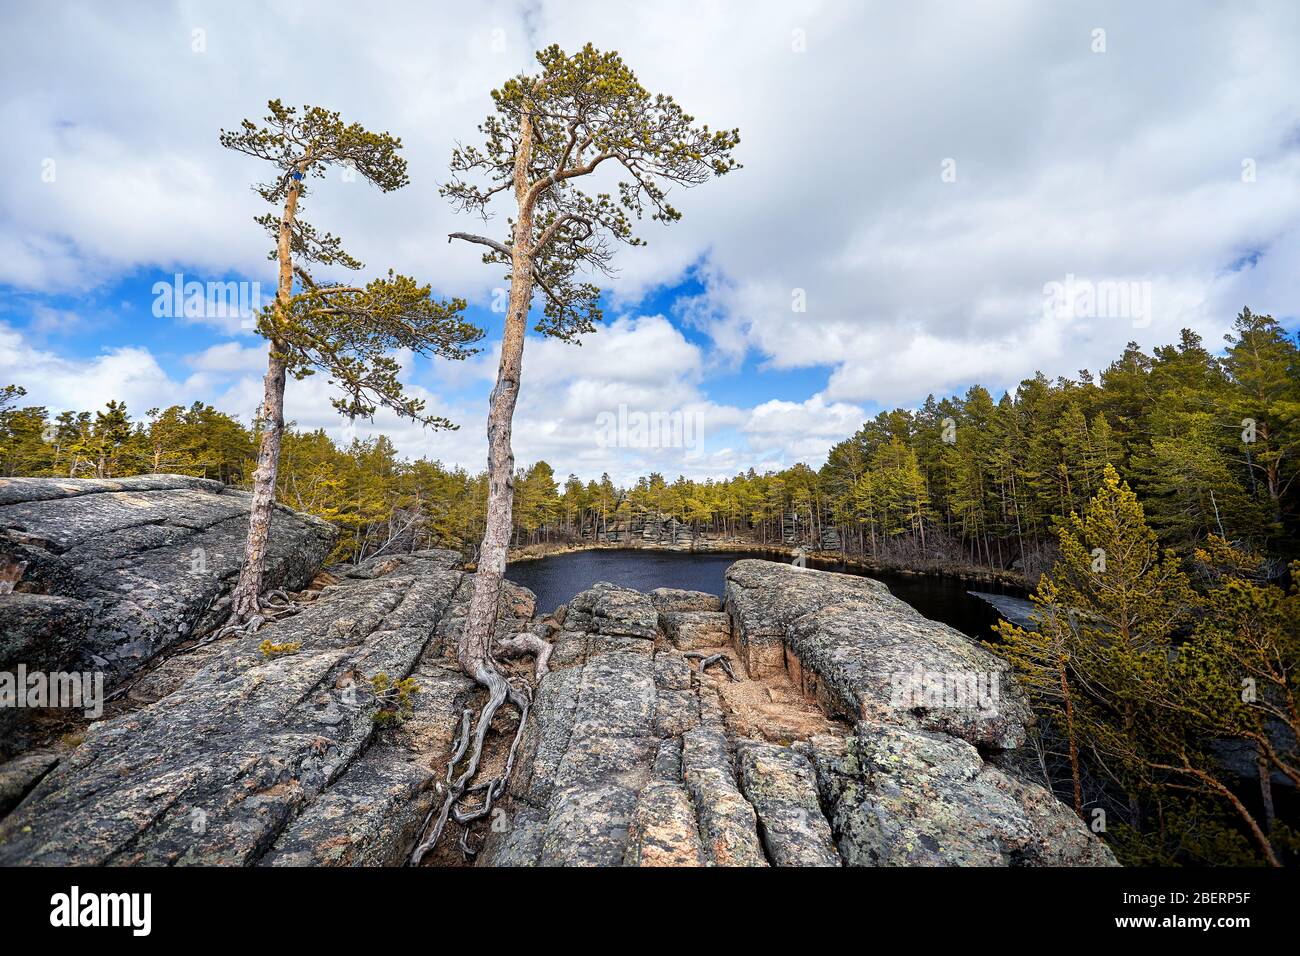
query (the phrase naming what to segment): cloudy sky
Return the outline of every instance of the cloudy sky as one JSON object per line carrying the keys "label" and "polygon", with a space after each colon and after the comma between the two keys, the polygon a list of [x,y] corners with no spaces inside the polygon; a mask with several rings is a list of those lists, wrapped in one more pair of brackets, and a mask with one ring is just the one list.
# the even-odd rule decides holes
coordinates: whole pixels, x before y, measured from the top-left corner
{"label": "cloudy sky", "polygon": [[[247,420],[258,403],[264,346],[235,316],[157,316],[156,282],[275,282],[266,239],[251,219],[265,208],[248,186],[266,173],[256,160],[221,149],[217,132],[264,114],[267,99],[321,105],[403,138],[412,184],[391,195],[333,174],[308,199],[308,220],[343,237],[370,274],[394,267],[471,302],[470,317],[489,331],[484,354],[464,364],[406,359],[406,383],[462,429],[438,434],[383,416],[356,429],[389,433],[402,452],[482,468],[484,419],[502,317],[490,308],[502,275],[445,234],[482,225],[456,213],[436,194],[456,140],[473,141],[495,85],[531,65],[533,50],[551,43],[618,49],[650,91],[670,93],[703,123],[741,129],[740,172],[672,197],[684,221],[643,229],[648,247],[619,250],[619,275],[606,285],[607,323],[579,348],[530,336],[515,436],[518,460],[548,459],[559,472],[624,479],[651,469],[700,477],[823,460],[826,449],[880,409],[985,384],[999,393],[1040,369],[1051,376],[1104,367],[1132,338],[1149,348],[1191,326],[1214,348],[1243,304],[1296,326],[1300,308],[1300,10],[1296,3],[1087,2],[783,3],[568,3],[48,3],[0,7],[6,55],[0,65],[0,385],[15,381],[50,409],[93,409],[122,398],[132,413],[198,398]],[[610,445],[608,423],[619,411],[683,415],[687,447],[661,450]],[[286,414],[299,425],[345,435],[322,380],[290,382]]]}

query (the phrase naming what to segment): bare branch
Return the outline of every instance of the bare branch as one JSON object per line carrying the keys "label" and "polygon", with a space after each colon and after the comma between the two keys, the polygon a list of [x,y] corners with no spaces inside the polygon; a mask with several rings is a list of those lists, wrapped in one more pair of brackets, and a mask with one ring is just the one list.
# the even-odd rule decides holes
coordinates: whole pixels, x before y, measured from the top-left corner
{"label": "bare branch", "polygon": [[459,239],[469,242],[484,245],[490,247],[504,256],[511,257],[512,253],[509,247],[495,240],[489,238],[461,232],[458,232],[449,234],[449,242],[454,239]]}

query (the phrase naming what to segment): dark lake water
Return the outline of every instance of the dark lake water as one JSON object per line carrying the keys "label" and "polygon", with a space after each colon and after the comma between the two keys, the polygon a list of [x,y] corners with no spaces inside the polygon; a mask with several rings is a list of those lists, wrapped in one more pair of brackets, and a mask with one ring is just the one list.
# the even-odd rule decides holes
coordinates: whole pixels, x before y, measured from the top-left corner
{"label": "dark lake water", "polygon": [[[575,552],[509,565],[506,577],[536,593],[538,613],[547,613],[599,580],[647,591],[658,587],[676,587],[723,595],[725,570],[735,561],[762,555],[726,552],[700,553],[626,549],[604,549]],[[941,621],[973,637],[986,638],[999,615],[988,604],[966,593],[971,589],[1017,594],[1014,590],[992,584],[967,582],[957,577],[873,572],[870,576],[885,583],[893,594],[931,619]],[[809,565],[828,570],[847,570],[835,565],[810,561]]]}

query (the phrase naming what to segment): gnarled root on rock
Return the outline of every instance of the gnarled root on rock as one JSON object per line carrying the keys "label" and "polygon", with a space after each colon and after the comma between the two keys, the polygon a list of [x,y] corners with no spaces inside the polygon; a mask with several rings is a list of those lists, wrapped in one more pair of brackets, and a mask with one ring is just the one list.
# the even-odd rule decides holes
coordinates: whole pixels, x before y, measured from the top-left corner
{"label": "gnarled root on rock", "polygon": [[533,655],[535,659],[535,680],[539,681],[549,670],[549,660],[552,650],[551,644],[534,634],[521,634],[514,637],[500,640],[496,643],[495,652],[498,658],[512,658]]}
{"label": "gnarled root on rock", "polygon": [[688,659],[699,659],[699,673],[703,674],[707,668],[715,663],[719,664],[729,679],[734,682],[738,680],[731,665],[728,655],[721,652],[709,655],[696,651],[687,651],[682,656]]}
{"label": "gnarled root on rock", "polygon": [[200,646],[231,636],[252,636],[266,623],[270,623],[297,614],[302,608],[288,593],[281,589],[276,589],[267,593],[259,602],[258,611],[244,620],[233,620],[200,641]]}
{"label": "gnarled root on rock", "polygon": [[[470,844],[470,827],[475,821],[489,816],[495,803],[503,794],[512,771],[531,708],[531,688],[521,682],[511,682],[489,658],[485,665],[470,668],[469,676],[488,689],[489,697],[471,734],[472,710],[463,711],[461,729],[447,767],[445,796],[436,817],[432,811],[420,829],[422,833],[433,824],[426,837],[410,855],[410,865],[419,865],[426,854],[436,846],[450,818],[465,827],[458,844],[467,858],[472,858],[479,851]],[[486,737],[497,711],[507,700],[519,710],[519,721],[501,773],[489,781],[472,782],[479,769]],[[535,635],[525,634],[496,642],[495,653],[502,657],[535,656],[535,679],[540,680],[547,672],[552,645]],[[462,805],[463,799],[483,793],[482,802],[476,805]],[[464,770],[457,777],[454,770],[465,759]]]}

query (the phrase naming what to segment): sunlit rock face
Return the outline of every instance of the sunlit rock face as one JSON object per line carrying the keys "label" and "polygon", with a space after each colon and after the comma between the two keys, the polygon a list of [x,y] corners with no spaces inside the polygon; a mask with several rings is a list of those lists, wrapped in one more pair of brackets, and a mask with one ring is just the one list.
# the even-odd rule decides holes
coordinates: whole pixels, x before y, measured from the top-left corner
{"label": "sunlit rock face", "polygon": [[751,672],[789,671],[830,711],[849,721],[868,720],[948,733],[981,747],[1010,750],[1023,743],[1031,712],[1015,684],[1010,665],[955,629],[928,619],[890,594],[885,584],[858,576],[815,571],[766,561],[746,560],[733,564],[726,574],[726,604],[737,644]]}

